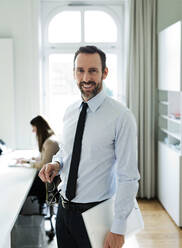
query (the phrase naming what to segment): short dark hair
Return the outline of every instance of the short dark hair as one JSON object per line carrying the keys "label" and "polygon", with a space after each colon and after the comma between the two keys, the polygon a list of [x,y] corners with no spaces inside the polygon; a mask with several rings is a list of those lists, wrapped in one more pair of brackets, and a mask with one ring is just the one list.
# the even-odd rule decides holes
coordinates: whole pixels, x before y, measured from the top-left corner
{"label": "short dark hair", "polygon": [[95,46],[82,46],[84,47],[80,47],[75,53],[74,60],[74,69],[75,67],[75,61],[77,56],[81,53],[91,54],[98,53],[101,59],[102,67],[102,71],[103,73],[106,67],[106,56],[104,52],[100,49]]}

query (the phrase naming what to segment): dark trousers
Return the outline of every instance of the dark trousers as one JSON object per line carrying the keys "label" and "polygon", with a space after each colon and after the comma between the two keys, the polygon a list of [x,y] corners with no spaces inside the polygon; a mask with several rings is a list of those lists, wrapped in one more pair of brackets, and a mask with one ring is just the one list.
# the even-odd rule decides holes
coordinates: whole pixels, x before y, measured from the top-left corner
{"label": "dark trousers", "polygon": [[60,200],[57,214],[56,223],[56,232],[58,248],[91,248],[91,246],[87,233],[81,213],[82,211],[70,209],[63,208],[61,200]]}

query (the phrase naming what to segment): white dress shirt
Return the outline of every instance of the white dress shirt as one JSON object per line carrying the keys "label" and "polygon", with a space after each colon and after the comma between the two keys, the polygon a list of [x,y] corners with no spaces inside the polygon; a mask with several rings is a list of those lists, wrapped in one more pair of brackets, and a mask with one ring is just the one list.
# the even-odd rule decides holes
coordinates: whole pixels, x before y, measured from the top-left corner
{"label": "white dress shirt", "polygon": [[[82,142],[82,147],[81,156],[78,173],[76,195],[72,202],[86,203],[100,201],[110,198],[116,193],[114,218],[110,232],[121,234],[125,234],[127,217],[132,210],[138,189],[139,172],[137,166],[137,137],[135,120],[130,110],[125,107],[119,102],[107,96],[103,90],[87,102],[88,104],[87,114],[84,132]],[[58,152],[53,158],[53,162],[58,161],[61,165],[60,175],[62,180],[61,185],[61,195],[66,199],[65,193],[70,166],[71,158],[76,127],[82,105],[81,100],[67,108],[63,121],[63,128],[61,144]]]}

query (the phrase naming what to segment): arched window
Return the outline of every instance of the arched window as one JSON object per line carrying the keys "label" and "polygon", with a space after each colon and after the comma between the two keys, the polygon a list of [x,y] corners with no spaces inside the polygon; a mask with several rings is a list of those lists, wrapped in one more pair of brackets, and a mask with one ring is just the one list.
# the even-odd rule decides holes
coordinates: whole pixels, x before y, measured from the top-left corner
{"label": "arched window", "polygon": [[69,43],[77,42],[81,42],[81,15],[80,11],[62,11],[53,17],[49,24],[48,29],[48,42],[51,43],[58,43],[71,42]]}
{"label": "arched window", "polygon": [[57,8],[50,11],[46,17],[43,27],[43,49],[44,59],[43,68],[44,108],[44,114],[46,113],[50,122],[57,133],[60,132],[60,126],[66,107],[80,97],[80,93],[73,78],[73,60],[75,51],[81,46],[88,45],[96,45],[106,53],[107,59],[107,65],[109,69],[109,73],[107,78],[104,82],[107,94],[115,98],[119,98],[120,92],[121,77],[118,68],[119,64],[121,67],[121,45],[122,47],[121,37],[119,31],[121,28],[116,18],[112,11],[106,8],[80,7],[68,7],[65,9],[63,8],[59,9]]}

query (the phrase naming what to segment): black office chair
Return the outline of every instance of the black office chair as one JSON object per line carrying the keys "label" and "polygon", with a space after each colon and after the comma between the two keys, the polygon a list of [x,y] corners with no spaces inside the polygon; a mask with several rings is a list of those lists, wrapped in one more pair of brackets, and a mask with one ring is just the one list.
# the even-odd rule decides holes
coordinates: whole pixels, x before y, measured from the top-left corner
{"label": "black office chair", "polygon": [[26,200],[21,210],[20,214],[25,215],[39,215],[44,216],[45,221],[49,221],[50,223],[50,230],[46,230],[46,235],[48,238],[48,243],[50,243],[54,238],[56,232],[55,231],[55,226],[53,222],[53,218],[56,216],[57,212],[59,197],[59,192],[57,189],[58,184],[61,182],[60,177],[61,176],[56,176],[53,181],[52,183],[43,183],[39,177],[37,171],[37,174],[35,178]]}
{"label": "black office chair", "polygon": [[6,144],[5,143],[1,138],[0,141],[0,156],[6,148]]}
{"label": "black office chair", "polygon": [[56,204],[53,206],[49,206],[48,209],[48,213],[46,217],[45,215],[45,220],[50,222],[50,229],[48,230],[46,230],[46,235],[48,238],[48,243],[50,243],[54,238],[56,233],[55,230],[55,224],[53,222],[53,218],[56,216],[57,212],[57,208]]}

